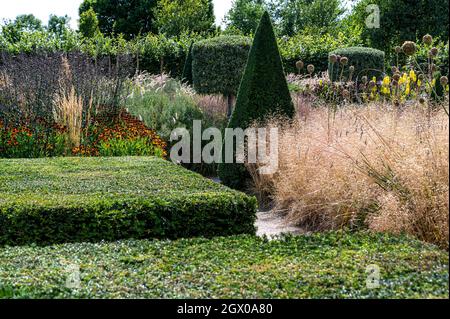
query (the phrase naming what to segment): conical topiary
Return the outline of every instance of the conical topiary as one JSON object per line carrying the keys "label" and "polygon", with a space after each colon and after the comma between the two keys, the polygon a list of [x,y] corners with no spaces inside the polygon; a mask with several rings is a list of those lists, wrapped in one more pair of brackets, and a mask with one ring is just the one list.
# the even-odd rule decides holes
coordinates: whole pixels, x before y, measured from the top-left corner
{"label": "conical topiary", "polygon": [[193,43],[192,43],[189,48],[184,67],[182,77],[182,82],[192,86],[193,84],[192,62],[192,57]]}
{"label": "conical topiary", "polygon": [[[295,111],[286,80],[278,47],[269,14],[265,12],[256,31],[252,47],[249,56],[246,68],[240,86],[234,111],[229,123],[228,128],[241,128],[244,130],[256,121],[260,122],[265,120],[274,115],[290,117],[294,117]],[[246,182],[249,176],[243,164],[229,163],[223,163],[219,165],[218,174],[224,184],[233,188],[242,189],[246,186]]]}

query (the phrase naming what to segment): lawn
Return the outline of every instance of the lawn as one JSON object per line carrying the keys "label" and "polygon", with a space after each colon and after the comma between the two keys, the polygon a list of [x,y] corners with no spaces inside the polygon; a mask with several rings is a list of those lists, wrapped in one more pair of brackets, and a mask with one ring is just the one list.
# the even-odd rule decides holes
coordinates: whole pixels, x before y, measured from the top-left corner
{"label": "lawn", "polygon": [[205,237],[255,233],[254,225],[256,209],[256,199],[213,182],[169,162],[154,157],[123,157],[121,158],[60,158],[0,160],[0,245],[8,244],[12,245],[32,243],[42,244],[125,239]]}
{"label": "lawn", "polygon": [[[82,243],[57,245],[44,247],[28,246],[0,248],[0,297],[7,298],[448,298],[448,253],[433,246],[409,238],[357,233],[334,232],[309,236],[287,237],[272,241],[249,235],[245,235],[207,239],[185,239],[174,241],[131,240],[106,243]],[[367,289],[367,267],[373,264],[380,266],[380,288]],[[65,288],[72,264],[79,268],[80,287],[76,289]]]}

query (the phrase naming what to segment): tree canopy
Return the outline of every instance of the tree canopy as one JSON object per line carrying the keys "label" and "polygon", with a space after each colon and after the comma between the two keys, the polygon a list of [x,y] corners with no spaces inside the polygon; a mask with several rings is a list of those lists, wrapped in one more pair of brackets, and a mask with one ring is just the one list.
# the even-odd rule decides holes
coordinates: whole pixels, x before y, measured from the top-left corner
{"label": "tree canopy", "polygon": [[18,15],[14,21],[4,21],[4,25],[2,27],[2,33],[5,38],[12,43],[15,43],[20,41],[22,37],[22,32],[29,32],[40,31],[44,30],[44,25],[43,27],[42,21],[37,18],[32,14],[26,14],[22,15]]}
{"label": "tree canopy", "polygon": [[254,33],[261,17],[265,10],[268,12],[274,23],[277,34],[291,36],[307,28],[314,28],[326,32],[338,26],[341,17],[345,11],[343,8],[340,0],[236,0],[225,19],[228,27],[240,30],[243,34],[249,34]]}
{"label": "tree canopy", "polygon": [[215,28],[215,21],[214,8],[212,0],[159,0],[156,10],[156,24],[160,32],[170,36],[174,36],[186,32],[204,33],[213,31]]}
{"label": "tree canopy", "polygon": [[[441,0],[363,0],[357,4],[349,18],[353,24],[359,27],[363,30],[362,36],[368,45],[391,53],[393,47],[400,45],[405,41],[414,41],[428,33],[436,37],[441,37],[441,39],[448,39],[449,33],[449,2]],[[379,5],[380,13],[380,28],[366,28],[366,21],[368,14],[366,11],[367,7],[372,4]]]}
{"label": "tree canopy", "polygon": [[126,39],[130,39],[140,34],[144,34],[150,32],[156,33],[157,29],[155,23],[155,15],[154,13],[158,0],[84,0],[79,9],[80,16],[91,8],[95,12],[98,19],[100,31],[105,35],[122,34]]}

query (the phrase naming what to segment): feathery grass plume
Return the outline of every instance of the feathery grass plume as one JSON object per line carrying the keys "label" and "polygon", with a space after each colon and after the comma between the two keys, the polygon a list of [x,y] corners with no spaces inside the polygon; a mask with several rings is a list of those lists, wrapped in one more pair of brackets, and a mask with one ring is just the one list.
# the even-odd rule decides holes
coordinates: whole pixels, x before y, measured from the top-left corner
{"label": "feathery grass plume", "polygon": [[[54,106],[53,113],[55,122],[67,128],[68,148],[69,149],[80,146],[82,130],[83,112],[83,98],[77,95],[73,82],[73,77],[70,65],[66,57],[62,56],[61,70],[59,80],[59,92],[55,94],[54,101]],[[90,103],[92,106],[92,97]]]}
{"label": "feathery grass plume", "polygon": [[[300,116],[290,123],[284,123],[279,140],[279,169],[277,174],[258,179],[256,185],[264,194],[270,190],[269,198],[274,201],[274,210],[285,212],[288,220],[301,226],[308,230],[323,231],[348,227],[355,228],[368,228],[373,231],[409,234],[423,240],[448,249],[449,230],[449,118],[441,108],[429,114],[423,107],[412,106],[400,112],[391,106],[378,103],[363,108],[351,106],[338,110],[330,125],[327,119],[327,109],[311,107],[306,116]],[[252,168],[252,176],[257,175],[257,166]]]}

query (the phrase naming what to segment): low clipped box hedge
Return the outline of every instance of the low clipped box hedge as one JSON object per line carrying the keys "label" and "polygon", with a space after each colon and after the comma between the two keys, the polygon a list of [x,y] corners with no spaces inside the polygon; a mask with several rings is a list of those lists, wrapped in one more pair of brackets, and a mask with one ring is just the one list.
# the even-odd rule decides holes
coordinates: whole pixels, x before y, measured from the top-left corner
{"label": "low clipped box hedge", "polygon": [[192,52],[192,71],[194,88],[198,93],[205,94],[213,94],[236,95],[239,87],[240,83],[247,61],[252,42],[250,38],[239,36],[222,36],[201,41],[194,44]]}
{"label": "low clipped box hedge", "polygon": [[[347,57],[349,61],[348,62],[344,69],[343,75],[347,80],[349,77],[349,67],[354,65],[355,69],[353,75],[353,80],[360,80],[362,76],[366,76],[370,79],[374,77],[380,78],[384,72],[385,66],[385,52],[376,49],[364,47],[350,47],[348,48],[342,48],[330,52],[329,57],[334,54],[343,57]],[[330,61],[329,66],[329,75],[331,80],[335,81],[339,80],[341,75],[342,67],[339,63],[332,65]]]}
{"label": "low clipped box hedge", "polygon": [[122,157],[120,158],[72,158],[0,160],[0,245],[47,244],[88,241],[93,242],[105,240],[110,241],[121,239],[167,238],[210,237],[221,235],[255,234],[254,224],[257,204],[256,199],[229,189],[164,160],[152,157]]}

